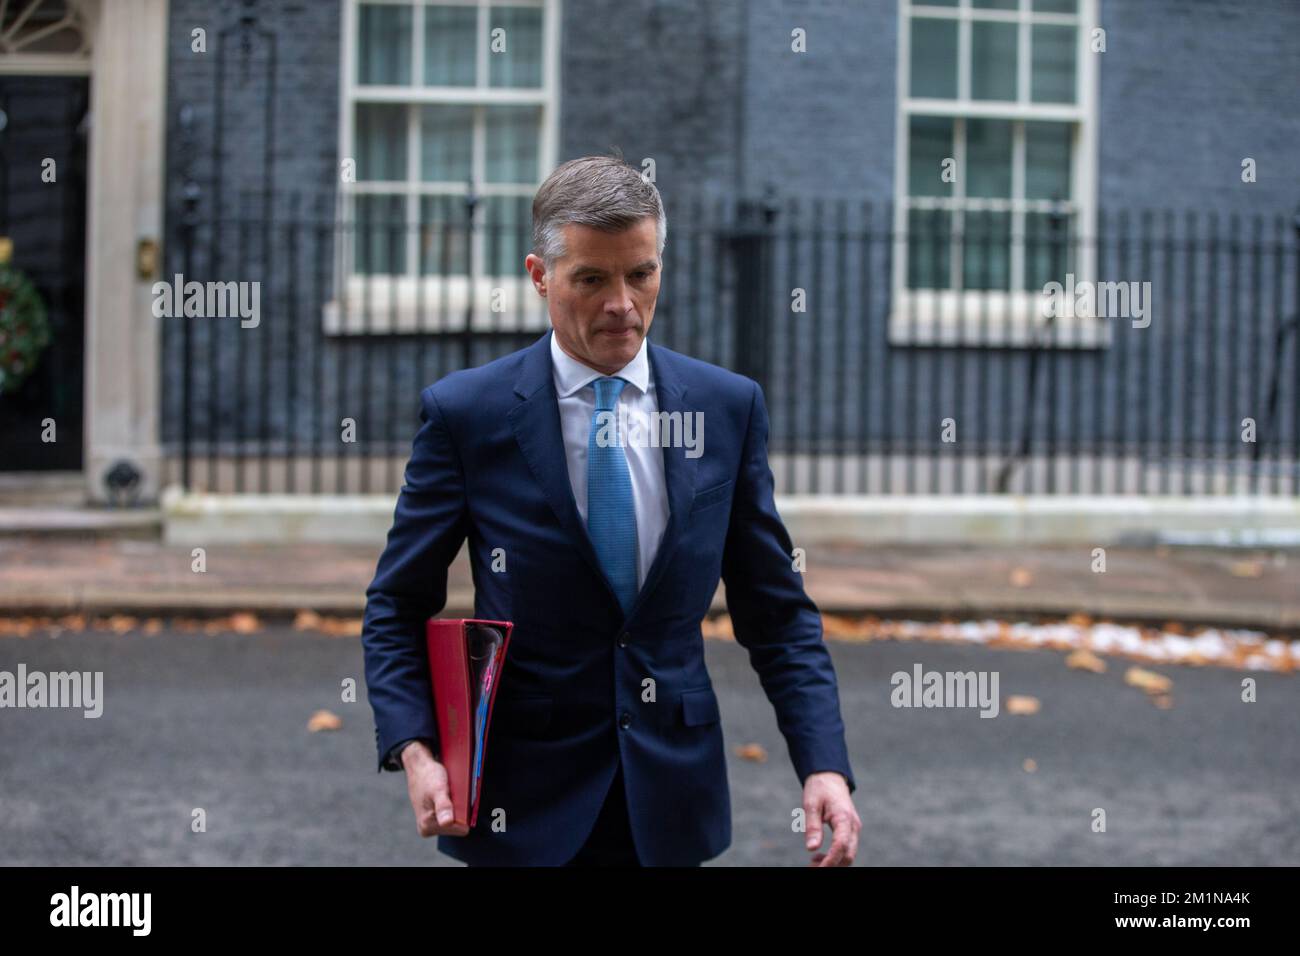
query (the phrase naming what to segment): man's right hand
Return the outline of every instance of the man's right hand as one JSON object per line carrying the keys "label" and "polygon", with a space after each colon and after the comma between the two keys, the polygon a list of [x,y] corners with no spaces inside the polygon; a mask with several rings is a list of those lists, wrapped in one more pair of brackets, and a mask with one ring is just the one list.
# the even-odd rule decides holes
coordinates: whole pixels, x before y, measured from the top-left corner
{"label": "man's right hand", "polygon": [[416,817],[418,833],[425,838],[443,834],[461,836],[469,834],[467,825],[453,823],[453,810],[449,792],[447,771],[423,741],[416,740],[402,750],[400,757],[406,773],[409,797]]}

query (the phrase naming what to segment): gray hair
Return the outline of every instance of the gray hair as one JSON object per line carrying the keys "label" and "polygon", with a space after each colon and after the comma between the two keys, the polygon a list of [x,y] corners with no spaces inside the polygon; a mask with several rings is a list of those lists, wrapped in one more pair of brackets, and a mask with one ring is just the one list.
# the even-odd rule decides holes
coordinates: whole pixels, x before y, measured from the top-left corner
{"label": "gray hair", "polygon": [[532,252],[542,259],[547,271],[566,254],[562,229],[565,224],[576,223],[608,232],[620,232],[648,217],[656,218],[657,255],[661,256],[666,240],[667,222],[659,191],[633,167],[624,162],[621,155],[609,156],[587,156],[567,161],[555,169],[538,189],[532,204]]}

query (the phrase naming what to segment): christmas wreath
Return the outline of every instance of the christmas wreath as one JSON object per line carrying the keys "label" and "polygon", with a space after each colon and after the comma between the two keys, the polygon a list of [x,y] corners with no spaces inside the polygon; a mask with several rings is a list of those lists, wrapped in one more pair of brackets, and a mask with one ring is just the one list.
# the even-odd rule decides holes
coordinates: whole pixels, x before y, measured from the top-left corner
{"label": "christmas wreath", "polygon": [[49,344],[51,336],[46,308],[30,279],[22,272],[8,263],[0,264],[0,394],[14,393],[34,369],[41,352]]}

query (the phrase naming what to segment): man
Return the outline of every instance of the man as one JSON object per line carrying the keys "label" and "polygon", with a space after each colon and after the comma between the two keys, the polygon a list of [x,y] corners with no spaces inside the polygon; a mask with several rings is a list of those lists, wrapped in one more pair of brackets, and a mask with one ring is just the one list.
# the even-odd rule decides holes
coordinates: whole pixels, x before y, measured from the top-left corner
{"label": "man", "polygon": [[[666,222],[658,190],[618,158],[586,157],[562,164],[539,189],[533,204],[533,251],[523,263],[549,310],[552,328],[533,345],[484,366],[453,372],[421,393],[421,419],[386,545],[368,592],[362,638],[381,769],[404,769],[420,835],[439,835],[438,849],[471,865],[696,865],[721,853],[732,840],[729,791],[718,703],[705,666],[701,626],[721,576],[737,642],[746,648],[774,710],[802,788],[808,847],[814,866],[851,864],[860,830],[832,660],[823,642],[820,617],[794,567],[791,541],[775,509],[766,451],[768,419],[762,390],[753,380],[648,343],[661,278]],[[422,625],[445,606],[447,569],[467,537],[476,595],[475,617],[514,622],[485,752],[479,819],[473,830],[453,824],[428,675]],[[791,809],[772,808],[784,820],[794,819]]]}

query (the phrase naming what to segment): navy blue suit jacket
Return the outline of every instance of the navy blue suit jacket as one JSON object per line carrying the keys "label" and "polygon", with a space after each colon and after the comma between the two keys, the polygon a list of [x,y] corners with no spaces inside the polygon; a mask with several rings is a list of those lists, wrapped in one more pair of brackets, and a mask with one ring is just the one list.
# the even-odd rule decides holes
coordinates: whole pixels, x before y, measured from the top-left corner
{"label": "navy blue suit jacket", "polygon": [[762,390],[753,380],[650,343],[648,351],[660,412],[704,413],[703,454],[692,458],[682,446],[663,449],[670,518],[648,576],[627,618],[601,569],[570,487],[546,332],[535,344],[480,367],[453,372],[421,392],[421,419],[387,539],[368,593],[362,638],[369,700],[374,711],[380,767],[394,744],[414,737],[438,743],[422,625],[445,607],[448,567],[468,537],[477,618],[511,620],[515,625],[494,706],[477,824],[466,837],[439,836],[439,851],[476,865],[562,865],[577,853],[591,830],[621,759],[636,850],[644,865],[691,865],[716,856],[731,844],[731,815],[725,751],[718,704],[705,663],[701,626],[721,576],[735,633],[771,702],[800,783],[812,772],[839,771],[854,790],[832,661],[823,640],[820,615],[793,566],[792,543],[776,511],[767,453],[768,419]]}

